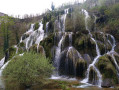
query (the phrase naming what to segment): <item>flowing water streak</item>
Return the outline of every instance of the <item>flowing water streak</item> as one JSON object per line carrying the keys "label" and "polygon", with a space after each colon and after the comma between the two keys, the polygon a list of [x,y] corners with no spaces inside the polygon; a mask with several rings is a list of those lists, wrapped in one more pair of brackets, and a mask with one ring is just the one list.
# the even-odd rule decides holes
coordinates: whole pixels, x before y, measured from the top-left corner
{"label": "flowing water streak", "polygon": [[[59,65],[60,65],[60,53],[61,53],[61,47],[62,47],[62,43],[65,38],[66,35],[66,33],[65,33],[65,20],[66,20],[66,16],[67,16],[68,12],[69,9],[66,9],[64,10],[64,15],[61,16],[61,21],[62,21],[62,23],[60,23],[59,28],[61,28],[61,31],[58,32],[59,35],[62,33],[64,34],[62,36],[58,44],[58,47],[56,48],[56,52],[55,52],[55,61],[54,61],[54,65],[56,67],[56,71],[57,71],[57,76],[60,76],[58,75]],[[62,25],[61,24],[62,24]],[[62,26],[62,27],[61,27]]]}
{"label": "flowing water streak", "polygon": [[[16,57],[15,55],[14,57],[3,65],[0,70],[0,89],[4,90],[5,88],[5,86],[3,85],[5,85],[3,80],[1,79],[2,77],[2,73],[3,71],[12,59]],[[23,56],[25,54],[23,53],[21,54],[19,54],[19,56]],[[3,59],[4,62],[5,58],[5,56]]]}
{"label": "flowing water streak", "polygon": [[3,66],[5,61],[5,57],[1,59],[0,62],[0,67],[2,67]]}
{"label": "flowing water streak", "polygon": [[44,39],[44,35],[46,35],[44,33],[42,21],[39,23],[40,28],[39,26],[38,32],[40,33],[39,36],[36,41],[35,44],[37,44],[37,53],[38,51],[39,45],[42,40]]}
{"label": "flowing water streak", "polygon": [[109,55],[111,55],[112,59],[113,59],[118,72],[117,73],[119,76],[119,66],[115,58],[114,53],[116,53],[114,49],[116,45],[116,43],[115,39],[112,35],[108,34],[106,35],[109,36],[110,36],[113,42],[112,41],[112,44],[110,40],[107,41],[111,44],[112,48],[111,51],[106,53]]}
{"label": "flowing water streak", "polygon": [[72,46],[72,34],[74,33],[70,32],[69,35],[69,46]]}
{"label": "flowing water streak", "polygon": [[102,79],[102,75],[101,74],[95,65],[98,61],[99,58],[101,57],[98,45],[96,41],[92,36],[92,35],[88,27],[88,18],[90,17],[87,11],[83,9],[82,11],[84,12],[85,16],[85,20],[86,30],[88,30],[89,32],[89,34],[92,40],[95,42],[96,46],[96,51],[97,55],[94,59],[93,61],[89,66],[87,70],[87,75],[85,79],[80,82],[85,83],[87,83],[89,80],[89,76],[90,68],[93,67],[93,68],[96,72],[98,77],[98,86],[101,87]]}
{"label": "flowing water streak", "polygon": [[49,36],[48,35],[48,28],[49,22],[47,22],[46,25],[46,36],[45,37]]}
{"label": "flowing water streak", "polygon": [[[24,34],[28,35],[27,34],[32,34],[34,31],[34,24],[31,24],[31,26],[29,30]],[[25,41],[26,45],[26,46],[27,51],[29,47],[29,43],[31,36],[31,35],[26,39],[26,43]],[[22,38],[21,36],[21,41],[19,42],[22,42]]]}

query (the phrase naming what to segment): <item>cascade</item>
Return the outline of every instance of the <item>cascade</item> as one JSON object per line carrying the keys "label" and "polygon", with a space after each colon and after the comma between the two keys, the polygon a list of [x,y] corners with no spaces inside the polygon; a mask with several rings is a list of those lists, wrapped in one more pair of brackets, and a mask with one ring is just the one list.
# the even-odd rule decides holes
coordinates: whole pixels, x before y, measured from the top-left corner
{"label": "cascade", "polygon": [[97,55],[94,59],[92,63],[88,66],[86,78],[80,82],[85,83],[89,82],[89,74],[91,67],[94,69],[97,74],[98,78],[98,83],[97,84],[100,88],[101,86],[102,80],[102,76],[100,72],[96,67],[95,64],[99,61],[97,60],[101,57],[99,48],[96,40],[93,38],[91,33],[88,27],[88,18],[90,17],[87,11],[83,9],[82,11],[84,12],[85,16],[85,20],[86,30],[88,30],[90,36],[93,41],[95,42],[96,46],[96,51]]}
{"label": "cascade", "polygon": [[[0,89],[5,89],[5,86],[3,85],[5,85],[3,80],[1,79],[2,77],[2,73],[5,68],[9,63],[15,56],[13,58],[4,64],[3,62],[1,69],[0,70]],[[19,55],[19,56],[23,56],[24,53],[20,54]],[[5,58],[5,56],[2,60],[4,63]],[[1,65],[1,60],[0,62]]]}
{"label": "cascade", "polygon": [[45,37],[49,36],[48,35],[48,28],[49,22],[47,22],[46,25],[46,33]]}
{"label": "cascade", "polygon": [[29,35],[30,36],[24,39],[26,40],[22,40],[22,36],[23,37],[22,35],[20,42],[24,42],[26,45],[26,49],[28,50],[33,44],[37,44],[38,46],[36,47],[39,47],[40,40],[41,42],[44,38],[44,33],[42,21],[39,23],[39,27],[38,30],[34,30],[34,24],[31,24],[31,28],[23,35]]}
{"label": "cascade", "polygon": [[1,59],[0,62],[0,67],[2,67],[3,66],[5,61],[5,57]]}
{"label": "cascade", "polygon": [[59,24],[59,28],[61,28],[61,29],[58,33],[60,37],[61,33],[63,33],[63,35],[62,35],[60,40],[59,41],[57,49],[56,47],[55,57],[54,66],[56,67],[57,75],[58,77],[58,73],[60,61],[60,55],[61,51],[62,43],[66,35],[65,30],[65,23],[66,17],[68,13],[68,9],[65,9],[64,12],[65,12],[64,15],[61,16],[61,23]]}
{"label": "cascade", "polygon": [[111,56],[114,61],[115,65],[117,69],[117,73],[119,76],[119,66],[115,58],[114,54],[116,53],[117,54],[114,49],[116,45],[116,43],[115,39],[112,35],[108,34],[106,35],[109,36],[110,36],[113,42],[111,44],[111,41],[109,39],[108,41],[112,47],[111,51],[107,52],[107,54]]}

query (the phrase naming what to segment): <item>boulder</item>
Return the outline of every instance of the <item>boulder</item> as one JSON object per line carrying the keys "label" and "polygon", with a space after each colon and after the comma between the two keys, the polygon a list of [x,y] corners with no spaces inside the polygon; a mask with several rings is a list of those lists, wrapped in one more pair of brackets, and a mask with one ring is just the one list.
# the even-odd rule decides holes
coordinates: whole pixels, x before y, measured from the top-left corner
{"label": "boulder", "polygon": [[80,34],[76,34],[73,36],[73,40],[71,41],[73,41],[73,45],[82,55],[85,54],[89,54],[92,60],[95,56],[96,58],[96,47],[95,42],[91,39],[89,35]]}
{"label": "boulder", "polygon": [[59,70],[60,74],[62,74],[72,76],[76,76],[82,78],[86,75],[85,74],[87,67],[87,63],[82,57],[78,51],[73,47],[70,47],[66,49],[61,53],[60,64]]}
{"label": "boulder", "polygon": [[[96,65],[101,73],[102,74],[102,78],[103,82],[102,83],[102,88],[104,86],[105,87],[109,87],[114,85],[118,83],[117,71],[114,65],[112,57],[109,56],[109,55],[105,55],[101,57],[100,56],[98,63]],[[110,82],[105,82],[108,80]]]}
{"label": "boulder", "polygon": [[45,52],[43,47],[40,45],[39,46],[36,44],[35,44],[29,48],[29,51],[33,51],[34,52],[39,53],[45,56]]}
{"label": "boulder", "polygon": [[45,52],[46,56],[47,57],[52,60],[53,56],[51,50],[53,48],[54,44],[54,37],[55,35],[54,34],[50,34],[49,37],[48,37],[44,39],[40,42],[40,45],[43,46],[44,50],[46,53]]}
{"label": "boulder", "polygon": [[92,62],[91,58],[88,54],[84,54],[83,57],[86,62],[87,62],[87,66],[90,66],[88,65],[92,63]]}
{"label": "boulder", "polygon": [[97,85],[98,84],[98,80],[99,80],[97,76],[97,72],[95,71],[93,67],[90,67],[89,78],[89,83],[94,84],[92,85]]}
{"label": "boulder", "polygon": [[12,57],[16,54],[16,50],[18,50],[14,47],[16,46],[14,46],[10,47],[10,48],[6,50],[5,55],[5,62],[6,62],[11,59],[12,59]]}

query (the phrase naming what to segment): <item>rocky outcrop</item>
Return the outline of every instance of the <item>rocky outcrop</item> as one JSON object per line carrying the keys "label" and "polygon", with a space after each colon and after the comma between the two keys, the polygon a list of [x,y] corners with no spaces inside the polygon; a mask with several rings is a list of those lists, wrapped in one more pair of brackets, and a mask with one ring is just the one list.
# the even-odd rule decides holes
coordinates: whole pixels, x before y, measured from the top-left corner
{"label": "rocky outcrop", "polygon": [[90,36],[78,33],[74,35],[76,36],[73,37],[73,45],[81,54],[81,55],[85,54],[89,54],[92,60],[96,55],[96,47],[95,43],[90,37]]}
{"label": "rocky outcrop", "polygon": [[93,67],[90,68],[89,77],[89,83],[94,84],[92,85],[97,85],[98,84],[98,80],[99,80],[97,76],[97,74]]}
{"label": "rocky outcrop", "polygon": [[14,55],[15,57],[16,51],[17,49],[13,46],[11,47],[10,48],[6,50],[5,57],[5,62],[6,62],[12,58]]}
{"label": "rocky outcrop", "polygon": [[70,47],[68,48],[61,53],[60,64],[59,70],[60,74],[72,76],[76,76],[82,78],[85,76],[85,72],[87,68],[87,63],[82,57],[78,51],[74,48],[72,47]]}
{"label": "rocky outcrop", "polygon": [[46,57],[50,58],[52,61],[53,56],[51,51],[54,45],[54,37],[55,35],[54,34],[50,34],[49,37],[45,38],[44,40],[40,42],[40,45],[43,46],[44,49],[46,53]]}
{"label": "rocky outcrop", "polygon": [[39,46],[36,44],[35,44],[29,48],[29,51],[36,52],[34,53],[39,53],[45,56],[45,52],[43,47],[40,45]]}
{"label": "rocky outcrop", "polygon": [[102,83],[102,87],[109,87],[114,85],[118,83],[117,72],[117,71],[113,62],[113,61],[112,57],[108,56],[109,55],[105,55],[101,57],[100,56],[99,61],[96,65],[100,71],[102,75],[103,82]]}

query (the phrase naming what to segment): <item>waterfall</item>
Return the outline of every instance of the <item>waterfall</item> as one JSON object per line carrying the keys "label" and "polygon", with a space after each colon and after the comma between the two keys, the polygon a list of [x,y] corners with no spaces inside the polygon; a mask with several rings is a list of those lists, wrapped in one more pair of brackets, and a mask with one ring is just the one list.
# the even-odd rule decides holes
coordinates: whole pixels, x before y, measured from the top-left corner
{"label": "waterfall", "polygon": [[72,46],[72,33],[73,35],[72,31],[70,34],[69,32],[69,46]]}
{"label": "waterfall", "polygon": [[60,36],[62,32],[63,35],[62,35],[60,40],[59,41],[58,45],[56,49],[55,56],[54,65],[56,68],[57,77],[58,75],[59,77],[58,72],[60,64],[60,57],[61,51],[63,40],[64,40],[66,35],[65,30],[65,23],[66,17],[68,13],[68,10],[70,9],[65,9],[64,12],[65,12],[64,15],[61,16],[61,24],[59,21],[59,28],[61,29],[58,33],[59,35],[57,36]]}
{"label": "waterfall", "polygon": [[98,86],[101,87],[102,80],[102,76],[100,72],[95,65],[98,61],[99,58],[101,57],[99,48],[96,40],[93,38],[91,33],[88,27],[88,18],[90,17],[87,11],[83,9],[82,11],[84,12],[85,16],[85,22],[86,30],[88,30],[90,36],[93,41],[95,42],[96,46],[96,51],[97,55],[94,59],[92,63],[88,66],[86,78],[80,82],[85,83],[87,83],[89,80],[89,76],[90,68],[93,67],[93,68],[97,74],[99,80],[98,81]]}
{"label": "waterfall", "polygon": [[4,82],[2,79],[2,73],[3,71],[10,61],[7,62],[1,67],[0,72],[0,87],[1,89],[5,89]]}
{"label": "waterfall", "polygon": [[21,38],[20,42],[24,42],[26,45],[26,47],[27,51],[28,51],[30,47],[34,44],[37,44],[38,46],[36,47],[39,47],[39,44],[45,37],[44,38],[44,33],[42,21],[40,23],[39,21],[39,26],[38,30],[34,30],[34,24],[31,24],[31,26],[29,30],[25,33],[23,34],[26,35],[30,35],[26,38],[24,39],[26,40],[22,40],[23,35]]}
{"label": "waterfall", "polygon": [[49,22],[47,22],[46,25],[46,38],[48,35],[48,28]]}
{"label": "waterfall", "polygon": [[3,66],[5,61],[5,57],[1,59],[0,62],[0,67],[2,67]]}
{"label": "waterfall", "polygon": [[119,66],[115,58],[114,54],[116,53],[114,49],[116,45],[116,43],[115,39],[112,35],[108,34],[106,35],[109,36],[110,36],[113,42],[111,44],[111,41],[109,39],[108,41],[112,47],[111,51],[107,52],[107,55],[110,55],[114,61],[114,63],[117,69],[117,73],[119,76]]}

